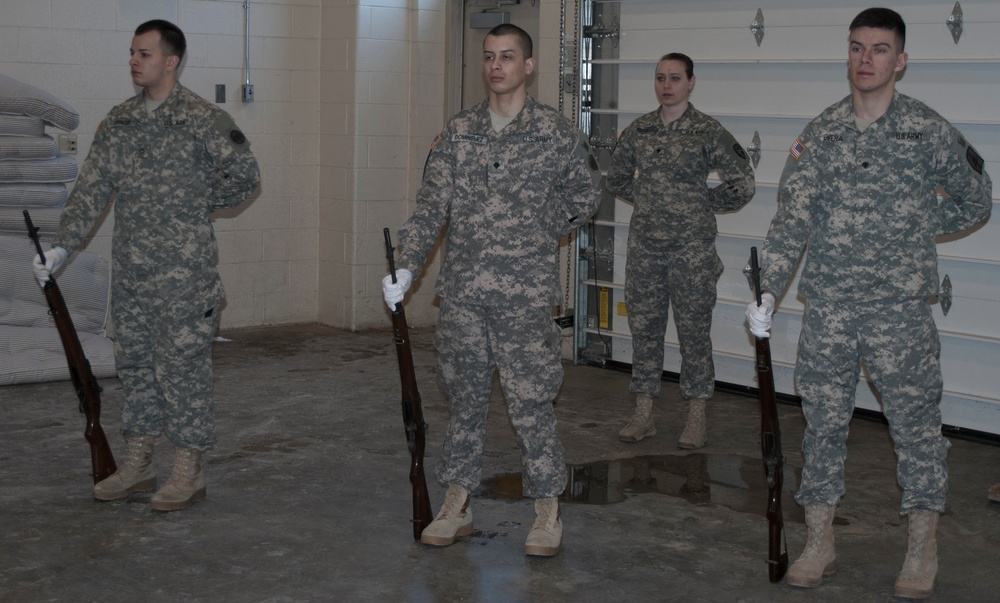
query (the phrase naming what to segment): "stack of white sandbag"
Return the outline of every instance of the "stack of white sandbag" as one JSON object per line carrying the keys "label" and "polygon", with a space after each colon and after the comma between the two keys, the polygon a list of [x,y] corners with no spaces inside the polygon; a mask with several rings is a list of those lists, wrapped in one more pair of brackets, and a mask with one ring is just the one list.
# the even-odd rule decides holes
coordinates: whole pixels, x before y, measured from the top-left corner
{"label": "stack of white sandbag", "polygon": [[[68,186],[78,175],[76,158],[59,153],[57,142],[44,131],[47,125],[70,133],[79,126],[79,114],[70,106],[49,93],[0,74],[0,385],[70,379],[63,349],[43,292],[33,275],[30,264],[37,253],[28,233],[23,213],[27,209],[43,240],[50,240],[57,230],[60,216],[68,197]],[[75,252],[55,275],[84,350],[97,377],[109,377],[115,375],[112,344],[106,335],[110,288],[110,269],[106,260],[93,253]]]}
{"label": "stack of white sandbag", "polygon": [[39,227],[43,236],[53,234],[58,226],[58,217],[67,200],[67,184],[74,181],[79,170],[75,157],[60,153],[56,141],[44,131],[46,124],[70,133],[79,126],[79,114],[67,103],[40,89],[0,74],[0,233],[4,234],[25,232],[22,209],[29,209],[34,223]]}

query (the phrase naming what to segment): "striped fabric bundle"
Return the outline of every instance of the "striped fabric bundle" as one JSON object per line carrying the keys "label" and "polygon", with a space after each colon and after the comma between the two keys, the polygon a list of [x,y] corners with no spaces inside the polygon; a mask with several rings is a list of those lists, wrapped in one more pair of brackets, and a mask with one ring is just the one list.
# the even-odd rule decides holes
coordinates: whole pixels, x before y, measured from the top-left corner
{"label": "striped fabric bundle", "polygon": [[[79,126],[79,115],[72,107],[49,94],[34,87],[0,75],[0,385],[69,379],[66,357],[44,295],[34,276],[31,263],[37,252],[27,234],[23,211],[27,209],[42,238],[51,240],[58,228],[60,216],[68,198],[68,184],[76,179],[79,167],[75,158],[60,154],[55,140],[44,132],[46,124],[69,131]],[[112,341],[105,334],[110,298],[110,268],[107,261],[93,253],[78,251],[71,255],[56,275],[83,348],[97,377],[112,377],[115,373]]]}

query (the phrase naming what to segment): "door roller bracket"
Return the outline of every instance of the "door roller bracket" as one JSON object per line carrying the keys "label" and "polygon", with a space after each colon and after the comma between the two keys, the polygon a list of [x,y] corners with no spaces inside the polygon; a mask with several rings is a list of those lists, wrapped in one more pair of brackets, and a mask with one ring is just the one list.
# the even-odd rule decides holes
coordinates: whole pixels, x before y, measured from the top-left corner
{"label": "door roller bracket", "polygon": [[583,36],[598,40],[605,39],[611,39],[613,45],[616,49],[619,43],[620,35],[620,28],[618,18],[614,17],[610,26],[604,26],[603,22],[599,19],[594,25],[583,28]]}

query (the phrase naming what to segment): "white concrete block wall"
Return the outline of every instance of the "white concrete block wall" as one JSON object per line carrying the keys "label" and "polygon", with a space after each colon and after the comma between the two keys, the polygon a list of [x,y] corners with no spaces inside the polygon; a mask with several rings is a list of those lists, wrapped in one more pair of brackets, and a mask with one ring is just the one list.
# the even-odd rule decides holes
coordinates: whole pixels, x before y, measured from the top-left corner
{"label": "white concrete block wall", "polygon": [[[250,139],[264,175],[260,196],[237,209],[217,213],[214,221],[220,244],[219,268],[229,297],[222,315],[222,327],[228,327],[316,321],[317,311],[319,149],[319,83],[321,6],[319,0],[251,1],[251,81],[255,89],[255,103],[244,105],[240,100],[240,87],[244,80],[245,27],[243,1],[231,0],[0,0],[0,73],[40,87],[71,103],[81,114],[77,159],[82,163],[92,143],[94,131],[109,109],[136,93],[128,74],[128,51],[135,26],[149,19],[162,18],[180,25],[188,40],[188,53],[181,72],[181,82],[210,101],[215,99],[215,84],[226,84],[227,102],[221,106],[232,114]],[[112,219],[109,215],[94,232],[87,248],[110,258]]]}
{"label": "white concrete block wall", "polygon": [[[188,36],[189,50],[181,74],[182,83],[212,101],[216,84],[227,84],[227,101],[224,105],[246,132],[262,167],[263,187],[254,202],[214,215],[220,249],[219,266],[228,295],[222,318],[223,328],[316,321],[352,329],[386,325],[379,283],[386,270],[381,231],[385,225],[395,231],[410,214],[429,144],[446,119],[446,65],[447,13],[461,9],[461,0],[275,0],[250,2],[250,64],[255,103],[240,102],[240,87],[244,81],[244,3],[239,0],[0,0],[0,72],[47,90],[71,103],[81,114],[78,160],[84,161],[99,122],[111,108],[137,92],[128,77],[128,49],[135,26],[151,18],[163,18],[177,23]],[[432,324],[436,319],[433,285],[439,259],[433,260],[408,309],[413,324]],[[87,243],[88,249],[110,257],[112,218],[106,215]]]}
{"label": "white concrete block wall", "polygon": [[[387,226],[394,234],[411,212],[427,148],[444,121],[444,31],[446,0],[363,0],[359,3],[323,0],[321,83],[322,88],[320,210],[319,321],[352,329],[386,326],[389,322],[381,294],[381,279],[387,272],[382,229]],[[432,282],[417,287],[407,306],[411,325],[434,323]]]}

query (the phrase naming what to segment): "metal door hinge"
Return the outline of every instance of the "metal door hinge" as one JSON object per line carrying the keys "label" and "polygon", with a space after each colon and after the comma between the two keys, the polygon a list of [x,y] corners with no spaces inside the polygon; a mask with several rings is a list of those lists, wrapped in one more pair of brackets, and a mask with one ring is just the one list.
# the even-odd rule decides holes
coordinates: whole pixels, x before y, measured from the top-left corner
{"label": "metal door hinge", "polygon": [[948,275],[945,275],[941,285],[940,292],[938,299],[943,313],[946,317],[952,304],[952,284]]}
{"label": "metal door hinge", "polygon": [[954,43],[958,43],[963,31],[963,12],[959,3],[960,2],[956,2],[951,13],[946,21],[946,25],[951,32],[953,37]]}
{"label": "metal door hinge", "polygon": [[746,148],[747,153],[752,160],[755,169],[758,165],[761,156],[761,142],[758,131],[755,131],[751,142]]}
{"label": "metal door hinge", "polygon": [[761,9],[758,9],[755,17],[750,26],[750,29],[756,40],[757,45],[760,46],[764,35],[764,17]]}

